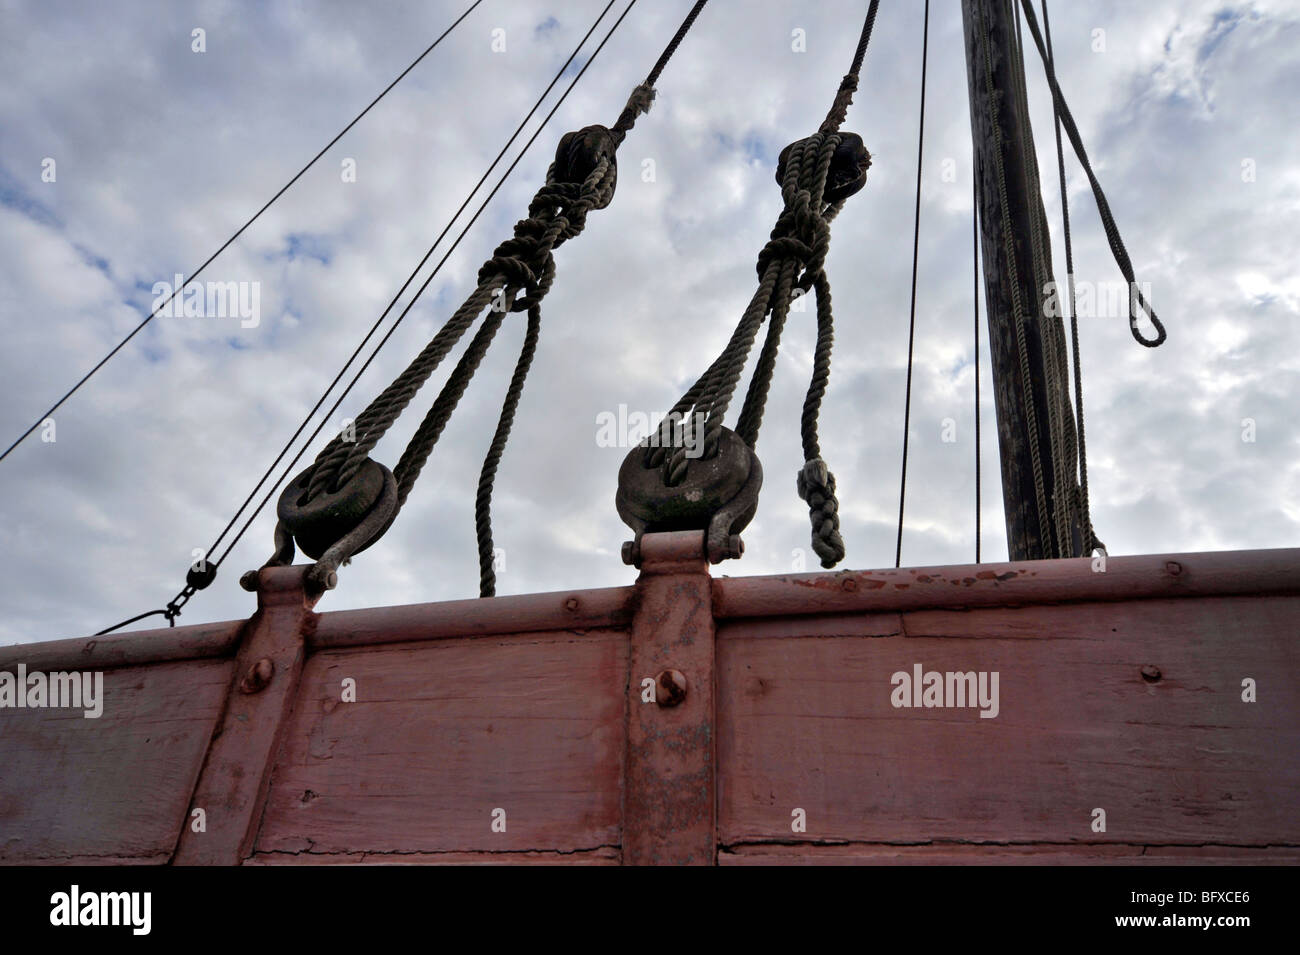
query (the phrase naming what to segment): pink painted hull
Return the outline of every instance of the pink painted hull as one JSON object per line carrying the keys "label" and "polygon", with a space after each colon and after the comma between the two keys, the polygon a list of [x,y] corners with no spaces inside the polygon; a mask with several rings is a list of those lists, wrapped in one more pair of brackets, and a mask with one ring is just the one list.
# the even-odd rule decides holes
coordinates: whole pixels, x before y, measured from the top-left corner
{"label": "pink painted hull", "polygon": [[[642,578],[632,587],[316,614],[301,589],[302,567],[263,571],[258,613],[244,621],[0,649],[0,670],[104,672],[103,716],[50,708],[0,709],[0,862],[150,864],[493,863],[635,864],[1300,863],[1300,549],[1110,559],[1103,574],[1087,560],[712,580],[696,534],[647,536]],[[895,674],[998,674],[996,717],[986,705],[897,705]],[[683,675],[686,696],[674,707],[643,701],[666,669]]]}

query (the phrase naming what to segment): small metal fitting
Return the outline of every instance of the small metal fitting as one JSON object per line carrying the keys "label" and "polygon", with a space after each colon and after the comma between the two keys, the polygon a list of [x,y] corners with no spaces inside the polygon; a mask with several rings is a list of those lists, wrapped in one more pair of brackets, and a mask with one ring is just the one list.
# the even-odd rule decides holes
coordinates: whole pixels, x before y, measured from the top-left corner
{"label": "small metal fitting", "polygon": [[272,680],[274,673],[274,662],[269,658],[262,658],[252,664],[239,684],[240,691],[245,694],[255,694],[265,688]]}
{"label": "small metal fitting", "polygon": [[656,680],[656,703],[661,707],[674,707],[684,701],[687,693],[687,682],[685,677],[681,672],[674,669],[666,669],[659,674]]}

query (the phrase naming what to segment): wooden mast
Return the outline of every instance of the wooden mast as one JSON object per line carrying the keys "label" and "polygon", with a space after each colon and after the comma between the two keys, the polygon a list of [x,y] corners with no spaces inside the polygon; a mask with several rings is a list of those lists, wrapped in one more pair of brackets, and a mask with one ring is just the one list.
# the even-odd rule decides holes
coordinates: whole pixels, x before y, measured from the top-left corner
{"label": "wooden mast", "polygon": [[[1057,481],[1052,466],[1052,408],[1056,409],[1062,432],[1056,439],[1072,441],[1073,421],[1069,414],[1068,380],[1057,379],[1050,388],[1044,356],[1044,335],[1062,335],[1059,318],[1043,318],[1044,287],[1052,280],[1050,243],[1043,204],[1038,189],[1031,127],[1021,88],[1023,63],[1017,38],[1014,0],[962,0],[975,170],[979,187],[981,240],[1009,558],[1014,561],[1085,555],[1087,537],[1071,489],[1067,488],[1069,538],[1058,543],[1052,520]],[[1017,341],[1017,299],[1024,332],[1028,386],[1025,381]],[[1037,450],[1046,503],[1046,522],[1039,506],[1033,462]],[[1044,240],[1036,263],[1031,233],[1035,224]]]}

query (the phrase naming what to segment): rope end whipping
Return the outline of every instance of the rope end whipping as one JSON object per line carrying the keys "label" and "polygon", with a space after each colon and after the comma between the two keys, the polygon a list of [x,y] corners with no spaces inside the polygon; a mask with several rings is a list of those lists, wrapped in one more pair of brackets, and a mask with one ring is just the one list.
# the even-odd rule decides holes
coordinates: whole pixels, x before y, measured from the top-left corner
{"label": "rope end whipping", "polygon": [[808,503],[812,525],[812,547],[819,557],[824,568],[831,568],[845,557],[845,546],[839,531],[838,503],[835,494],[836,481],[823,459],[817,457],[807,461],[797,476],[797,490],[800,498]]}

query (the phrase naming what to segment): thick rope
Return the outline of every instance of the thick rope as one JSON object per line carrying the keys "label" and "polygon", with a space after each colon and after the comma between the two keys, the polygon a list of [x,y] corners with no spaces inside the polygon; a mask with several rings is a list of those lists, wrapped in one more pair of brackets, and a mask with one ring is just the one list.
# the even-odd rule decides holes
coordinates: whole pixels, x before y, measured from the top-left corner
{"label": "thick rope", "polygon": [[822,459],[817,433],[817,418],[828,383],[833,334],[830,288],[824,269],[830,238],[830,223],[843,206],[844,198],[827,201],[826,192],[837,150],[843,145],[861,147],[856,137],[839,132],[853,98],[880,0],[871,0],[851,66],[818,133],[792,144],[782,153],[780,179],[784,207],[756,263],[759,285],[725,348],[660,424],[657,440],[647,443],[642,464],[647,468],[661,468],[663,485],[670,488],[684,481],[691,461],[682,432],[682,420],[704,420],[703,457],[716,457],[722,436],[723,422],[760,327],[770,317],[767,334],[736,425],[736,433],[751,449],[756,445],[775,368],[781,338],[796,291],[816,297],[818,328],[813,370],[800,421],[806,462],[797,475],[796,490],[809,506],[813,547],[824,567],[834,566],[844,555],[833,476]]}
{"label": "thick rope", "polygon": [[[480,560],[480,596],[495,594],[489,502],[495,477],[533,355],[540,326],[540,304],[555,279],[554,249],[583,231],[588,213],[612,202],[617,176],[614,153],[640,114],[648,111],[655,95],[653,84],[708,0],[697,0],[646,81],[635,88],[613,128],[592,127],[569,135],[568,152],[549,167],[545,183],[529,205],[528,216],[516,223],[513,236],[500,244],[480,270],[477,288],[405,370],[354,420],[355,440],[333,439],[318,455],[307,489],[308,498],[343,487],[368,460],[369,454],[453,347],[487,307],[491,311],[406,448],[393,474],[398,488],[396,507],[399,511],[508,312],[529,311],[529,330],[482,470],[476,500],[476,523]],[[570,164],[584,161],[592,167],[580,183],[570,179]]]}
{"label": "thick rope", "polygon": [[847,112],[858,86],[860,70],[868,47],[880,0],[872,0],[865,18],[858,45],[849,71],[844,77],[826,118],[818,130],[823,133],[837,132],[847,117]]}
{"label": "thick rope", "polygon": [[540,306],[534,305],[528,309],[528,324],[524,342],[507,393],[493,438],[481,470],[476,496],[475,516],[479,553],[481,596],[494,596],[496,584],[495,567],[495,552],[491,522],[491,500],[496,473],[510,433],[518,404],[536,348],[540,330]]}
{"label": "thick rope", "polygon": [[[1046,400],[1048,449],[1052,474],[1052,490],[1047,497],[1053,524],[1049,529],[1051,536],[1044,542],[1046,554],[1059,557],[1072,555],[1074,489],[1076,482],[1072,416],[1068,406],[1068,374],[1065,358],[1065,338],[1059,317],[1047,315],[1041,308],[1035,323],[1039,331]],[[1020,127],[1021,153],[1024,157],[1024,195],[1041,198],[1042,186],[1035,145],[1028,120],[1029,111],[1020,22],[1013,9],[1015,24],[1015,44],[1013,72],[1018,110],[1027,120]],[[1034,289],[1046,289],[1053,276],[1045,212],[1039,203],[1029,217],[1031,258]],[[1021,358],[1027,365],[1028,351]]]}
{"label": "thick rope", "polygon": [[[1084,552],[1090,556],[1099,545],[1091,520],[1089,496],[1079,331],[1069,207],[1061,130],[1060,112],[1054,100],[1054,124],[1062,214],[1070,315],[1077,445],[1079,492],[1079,505],[1085,537]],[[1048,62],[1054,72],[1054,58],[1046,0],[1041,1]]]}

